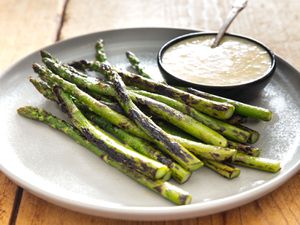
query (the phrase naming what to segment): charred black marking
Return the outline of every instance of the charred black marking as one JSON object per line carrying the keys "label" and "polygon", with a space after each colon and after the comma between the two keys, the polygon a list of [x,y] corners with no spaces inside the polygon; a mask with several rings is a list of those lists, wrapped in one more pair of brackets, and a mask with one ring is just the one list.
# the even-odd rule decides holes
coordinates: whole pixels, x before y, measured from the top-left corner
{"label": "charred black marking", "polygon": [[131,100],[128,95],[127,92],[126,88],[123,82],[120,77],[116,72],[112,71],[111,79],[113,83],[114,88],[120,100],[122,100],[123,103],[121,104],[127,104],[132,101]]}
{"label": "charred black marking", "polygon": [[220,158],[220,154],[216,153],[211,153],[211,156],[215,159],[219,159]]}
{"label": "charred black marking", "polygon": [[212,104],[211,108],[217,111],[226,111],[230,108],[228,106],[221,104],[223,105],[219,104],[215,103],[217,104]]}
{"label": "charred black marking", "polygon": [[57,102],[62,111],[65,113],[70,117],[68,118],[72,118],[72,116],[67,107],[64,101],[61,97],[61,93],[62,89],[60,87],[56,86],[53,87],[53,92],[55,95],[57,99]]}
{"label": "charred black marking", "polygon": [[130,126],[127,122],[120,122],[118,125],[118,127],[123,128],[121,129],[127,130],[131,127]]}
{"label": "charred black marking", "polygon": [[193,157],[192,156],[182,151],[181,147],[178,143],[174,142],[171,141],[167,135],[165,135],[164,131],[151,120],[147,117],[146,116],[142,116],[137,110],[130,110],[128,114],[128,115],[132,120],[136,121],[141,125],[142,129],[146,131],[147,134],[164,144],[168,150],[182,159],[183,161],[188,162],[187,158],[191,159]]}
{"label": "charred black marking", "polygon": [[210,99],[208,94],[204,93],[192,88],[187,88],[187,91],[190,93],[195,95],[199,97]]}
{"label": "charred black marking", "polygon": [[158,193],[162,193],[163,192],[163,188],[160,184],[159,186],[154,187],[154,191],[155,189]]}
{"label": "charred black marking", "polygon": [[169,167],[173,164],[172,160],[168,158],[163,155],[158,155],[157,158],[157,160],[163,164],[168,166]]}
{"label": "charred black marking", "polygon": [[223,127],[219,127],[218,131],[222,133],[223,133],[227,130]]}
{"label": "charred black marking", "polygon": [[107,106],[111,109],[121,114],[124,114],[124,112],[122,108],[116,103],[112,103],[101,100],[99,100],[99,102]]}
{"label": "charred black marking", "polygon": [[83,71],[87,70],[90,66],[89,65],[88,61],[84,60],[80,60],[78,61],[73,61],[72,63],[68,64],[68,65],[73,67],[78,70]]}
{"label": "charred black marking", "polygon": [[[155,114],[156,114],[152,108],[151,110],[151,106],[157,108],[158,108],[168,114],[173,117],[175,117],[179,120],[180,120],[184,117],[182,115],[175,110],[170,107],[159,102],[154,101],[145,97],[136,97],[136,101],[140,104],[141,104],[148,108],[148,110]],[[161,117],[158,113],[157,116]]]}
{"label": "charred black marking", "polygon": [[189,106],[185,104],[185,110],[188,115],[192,115],[193,113],[192,112],[192,108]]}
{"label": "charred black marking", "polygon": [[126,158],[125,156],[120,153],[117,152],[106,144],[105,142],[97,138],[92,134],[90,133],[89,129],[83,128],[81,129],[83,134],[87,139],[93,143],[100,149],[105,151],[111,158],[120,163],[124,164],[130,168],[130,169],[140,171],[143,173],[146,173],[151,175],[151,177],[155,177],[156,171],[156,169],[151,168],[147,166],[147,164],[142,163],[138,165],[137,164],[135,160],[130,157],[131,158]]}
{"label": "charred black marking", "polygon": [[[169,151],[180,158],[185,162],[190,161],[187,159],[192,159],[191,155],[183,151],[181,146],[177,143],[170,140],[166,133],[149,118],[145,115],[133,104],[133,107],[129,108],[127,112],[128,116],[135,122],[140,125],[141,129],[145,131],[148,135],[154,138],[164,144]],[[131,102],[131,100],[126,92],[126,89],[121,78],[118,80],[114,80],[114,87],[118,95],[119,100],[125,102],[124,104],[127,104]],[[142,80],[140,76],[134,75],[126,75],[123,73],[118,73],[124,80],[126,82],[128,76],[134,80],[137,84],[141,79]],[[146,105],[151,103],[148,101],[143,98],[139,103]],[[161,105],[161,109],[167,111],[167,109]],[[152,86],[150,81],[148,86]],[[174,113],[174,111],[168,113]],[[158,86],[163,86],[159,84]],[[177,116],[178,119],[178,115]]]}
{"label": "charred black marking", "polygon": [[183,204],[185,204],[186,201],[188,196],[186,195],[181,194],[179,198],[180,199],[180,203]]}
{"label": "charred black marking", "polygon": [[253,149],[255,149],[251,146],[238,143],[236,146],[234,145],[230,142],[228,142],[228,147],[230,148],[234,148],[242,152],[243,152],[248,155],[253,155]]}
{"label": "charred black marking", "polygon": [[243,123],[246,123],[248,119],[246,119],[248,118],[237,114],[235,114],[230,118],[225,121],[233,125],[239,125]]}

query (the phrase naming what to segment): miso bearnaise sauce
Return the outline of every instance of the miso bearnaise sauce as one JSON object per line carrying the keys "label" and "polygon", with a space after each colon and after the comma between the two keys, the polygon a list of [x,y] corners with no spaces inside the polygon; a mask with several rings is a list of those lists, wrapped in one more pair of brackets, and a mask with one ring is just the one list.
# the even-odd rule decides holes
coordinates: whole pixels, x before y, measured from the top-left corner
{"label": "miso bearnaise sauce", "polygon": [[271,68],[271,57],[265,49],[251,41],[233,36],[225,36],[217,47],[211,48],[214,36],[212,35],[203,35],[178,42],[167,49],[163,54],[162,61],[164,69],[170,73],[183,80],[205,85],[218,86],[226,86],[247,83],[263,76]]}

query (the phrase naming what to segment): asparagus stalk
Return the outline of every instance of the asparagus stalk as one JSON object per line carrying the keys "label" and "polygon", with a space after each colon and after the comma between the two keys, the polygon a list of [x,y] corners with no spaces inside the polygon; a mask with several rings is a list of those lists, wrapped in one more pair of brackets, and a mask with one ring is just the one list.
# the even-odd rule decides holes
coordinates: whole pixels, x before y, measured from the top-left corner
{"label": "asparagus stalk", "polygon": [[240,174],[240,169],[233,166],[229,165],[219,162],[211,160],[203,159],[202,159],[204,163],[205,166],[211,169],[216,172],[222,176],[226,177],[227,178],[232,179],[239,176]]}
{"label": "asparagus stalk", "polygon": [[[69,93],[89,107],[91,111],[92,111],[106,119],[118,127],[130,129],[131,132],[137,136],[144,138],[148,140],[153,140],[147,134],[126,117],[112,110],[107,106],[102,104],[87,94],[83,92],[73,84],[69,82],[64,80],[58,76],[54,74],[49,70],[35,63],[33,66],[34,71],[38,73],[41,78],[47,82],[60,86],[63,90]],[[190,169],[192,170],[200,167],[203,165],[201,161],[196,158],[196,157],[189,153],[188,156],[192,156],[186,160],[191,161],[191,165],[187,164],[185,159],[180,159],[180,157],[174,157],[173,159],[186,169]],[[163,147],[163,144],[158,147]]]}
{"label": "asparagus stalk", "polygon": [[155,118],[154,120],[156,124],[157,124],[164,130],[171,135],[176,136],[178,136],[185,139],[197,142],[199,142],[199,140],[198,139],[183,131],[179,129],[175,126],[171,124],[161,120]]}
{"label": "asparagus stalk", "polygon": [[[205,113],[213,117],[221,119],[227,119],[231,117],[234,111],[234,106],[226,103],[220,103],[213,101],[209,101],[206,99],[190,94],[163,83],[159,83],[154,81],[150,79],[144,78],[138,75],[133,74],[128,72],[124,72],[118,71],[119,74],[127,85],[136,86],[140,88],[148,91],[157,93],[162,94],[175,99],[182,102],[195,108],[201,112]],[[99,72],[103,73],[101,66]]]}
{"label": "asparagus stalk", "polygon": [[78,130],[68,123],[56,117],[49,113],[44,110],[28,106],[26,107],[18,108],[18,113],[23,116],[27,118],[39,121],[44,123],[51,127],[64,133],[75,141],[79,144],[86,148],[99,157],[105,162],[111,166],[114,167],[137,182],[146,187],[159,194],[170,201],[176,204],[183,205],[191,203],[191,195],[185,191],[175,186],[170,183],[159,180],[153,180],[146,177],[139,173],[134,170],[130,169],[127,165],[122,162],[119,162],[110,157],[107,153],[102,150],[99,150],[97,146],[93,144],[83,137]]}
{"label": "asparagus stalk", "polygon": [[[205,145],[201,143],[194,141],[186,140],[188,139],[192,139],[197,140],[192,137],[188,135],[184,136],[184,138],[182,138],[183,134],[183,132],[177,133],[173,132],[177,130],[179,132],[179,130],[175,129],[167,129],[165,125],[165,123],[159,123],[159,126],[163,128],[169,135],[172,134],[172,136],[175,140],[186,148],[191,151],[196,151],[198,152],[196,153],[205,158],[218,160],[219,161],[223,161],[230,158],[234,156],[235,152],[233,151],[225,151],[223,156],[222,151],[219,151],[219,148],[213,148],[209,145]],[[142,130],[140,133],[136,133],[136,129],[132,129],[135,127],[129,126],[119,126],[122,129],[129,133],[139,137],[146,137],[145,139],[151,142],[157,143],[154,140],[148,136],[145,136],[145,132],[144,134]],[[47,85],[43,84],[43,82],[35,80],[35,83],[38,83],[37,88],[39,87],[43,87],[42,89],[38,89],[43,95],[45,91],[49,96],[50,94],[50,96],[49,100],[54,99],[57,101],[55,97],[53,97],[53,94],[52,89],[50,89]],[[81,103],[75,99],[73,100],[77,102],[76,103],[80,108],[85,110],[85,106],[84,108]],[[113,120],[115,119],[108,117],[111,119],[110,122],[115,125],[118,126],[118,123],[113,123],[117,120]],[[202,150],[203,154],[200,154]],[[125,119],[124,123],[127,121]],[[181,136],[181,138],[179,137],[177,136]],[[199,150],[194,150],[197,149]]]}
{"label": "asparagus stalk", "polygon": [[54,91],[59,102],[62,107],[68,114],[72,122],[76,128],[80,130],[83,135],[90,141],[100,148],[107,152],[107,154],[115,160],[122,162],[126,162],[130,168],[134,169],[153,179],[159,179],[165,176],[165,174],[170,170],[166,166],[158,162],[148,158],[132,150],[131,148],[127,147],[121,143],[116,141],[109,136],[106,132],[94,126],[87,120],[74,103],[71,98],[69,94],[66,93],[59,88],[56,87]]}
{"label": "asparagus stalk", "polygon": [[31,77],[29,79],[30,81],[38,91],[39,92],[46,98],[52,101],[58,102],[56,101],[58,101],[56,97],[53,92],[52,88],[50,88],[47,84],[47,83],[40,81]]}
{"label": "asparagus stalk", "polygon": [[202,166],[202,162],[199,160],[182,146],[176,142],[166,133],[158,126],[148,117],[134,104],[130,98],[123,82],[119,76],[116,72],[110,69],[108,65],[106,65],[108,71],[109,70],[108,77],[111,81],[115,91],[115,96],[117,100],[127,115],[136,123],[138,127],[142,130],[148,135],[154,139],[158,141],[161,146],[165,146],[165,149],[169,155],[181,165],[185,168],[193,171],[197,169]]}
{"label": "asparagus stalk", "polygon": [[[122,131],[124,134],[124,131],[118,128],[114,127],[109,130],[109,132],[112,131],[119,129],[119,133],[117,130],[115,133],[119,134],[124,138],[129,138],[130,143],[134,143],[135,139],[139,139],[139,140],[135,141],[138,143],[134,146],[128,144],[135,149],[134,147],[140,147],[139,152],[144,155],[148,156],[148,157],[156,160],[166,165],[171,169],[172,169],[174,174],[173,176],[178,183],[182,183],[184,182],[190,177],[191,173],[185,170],[178,165],[172,162],[172,161],[168,164],[162,162],[167,162],[167,158],[165,161],[163,157],[163,155],[160,157],[155,158],[155,154],[151,157],[151,153],[155,150],[151,151],[150,150],[152,146],[145,144],[143,147],[142,139],[137,138],[128,134],[128,136],[126,137],[126,135],[122,135]],[[36,89],[48,99],[54,101],[58,102],[58,101],[53,92],[51,88],[45,83],[32,78],[30,78],[31,83],[36,87]],[[75,104],[82,110],[86,112],[88,111],[87,107],[86,107],[79,102],[75,98],[74,100]],[[93,118],[95,117],[98,124],[96,125],[101,125],[101,121],[106,121],[104,119],[98,116],[96,119],[95,113],[92,117]],[[169,172],[171,173],[164,175],[164,180],[169,180],[171,177],[172,171]],[[149,154],[145,154],[145,152],[147,153],[146,149],[150,149],[149,150]],[[85,117],[88,114],[92,114],[91,112],[89,113],[85,113]],[[140,140],[141,144],[139,146],[139,141]],[[162,160],[157,160],[157,158],[161,159]],[[105,123],[109,124],[109,121]],[[112,124],[110,127],[113,127]],[[130,136],[132,137],[130,140]],[[105,128],[109,128],[109,126],[108,127]],[[102,128],[105,130],[103,127]],[[122,140],[125,141],[124,139]]]}
{"label": "asparagus stalk", "polygon": [[260,157],[257,157],[251,156],[241,153],[238,152],[232,162],[235,164],[236,164],[265,171],[270,172],[276,173],[277,172],[281,169],[280,162],[273,160]]}
{"label": "asparagus stalk", "polygon": [[223,147],[227,146],[227,140],[221,135],[215,131],[196,120],[186,114],[180,112],[167,105],[144,96],[139,95],[135,93],[130,92],[130,96],[134,102],[138,103],[138,104],[143,106],[148,111],[160,118],[167,121],[195,137],[201,140],[206,143],[214,145]]}
{"label": "asparagus stalk", "polygon": [[[136,74],[125,72],[115,69],[123,79],[126,85],[136,86],[144,90],[157,93],[162,94],[175,99],[195,108],[199,111],[207,114],[213,117],[220,119],[227,119],[231,117],[235,109],[233,105],[226,103],[222,103],[215,101],[209,100],[189,93],[173,87],[169,85],[162,83],[158,83],[150,79],[145,78]],[[70,64],[77,68],[88,69],[96,71],[101,73],[105,75],[106,71],[102,71],[101,63],[97,62],[92,62],[83,60]]]}
{"label": "asparagus stalk", "polygon": [[95,48],[96,52],[96,60],[101,63],[105,62],[107,61],[107,57],[105,52],[104,50],[104,46],[103,41],[104,40],[100,39],[96,42]]}
{"label": "asparagus stalk", "polygon": [[131,65],[133,69],[137,71],[138,74],[146,78],[147,78],[151,79],[150,75],[146,73],[142,67],[140,66],[140,62],[138,58],[137,58],[135,54],[129,51],[126,51],[126,56]]}
{"label": "asparagus stalk", "polygon": [[158,161],[168,166],[172,172],[172,177],[179,183],[183,183],[187,181],[192,173],[184,169],[179,165],[171,160],[171,159],[162,154],[161,152],[156,150],[150,143],[142,139],[129,134],[125,131],[112,125],[112,124],[95,114],[88,112],[84,112],[84,115],[90,120],[103,129],[114,135],[134,149],[140,153],[148,157]]}
{"label": "asparagus stalk", "polygon": [[204,92],[191,88],[187,88],[186,90],[190,93],[197,96],[211,100],[224,103],[228,103],[234,105],[236,113],[237,113],[243,116],[250,117],[263,120],[266,121],[270,121],[272,117],[272,113],[270,110],[263,108],[247,104],[233,100],[218,96]]}
{"label": "asparagus stalk", "polygon": [[139,90],[135,90],[134,92],[140,95],[146,96],[153,99],[166,104],[173,108],[178,110],[186,114],[199,121],[205,125],[218,132],[228,138],[245,144],[250,137],[250,133],[249,132],[245,130],[229,124],[217,119],[215,119],[204,114],[199,112],[193,108],[186,105],[178,101],[162,95],[157,94]]}
{"label": "asparagus stalk", "polygon": [[[221,160],[215,158],[209,158],[210,154],[208,154],[200,155],[199,151],[199,155],[205,166],[209,168],[222,176],[223,176],[230,179],[233,178],[238,177],[240,173],[240,169],[233,167],[233,166],[222,163]],[[194,148],[192,147],[198,148],[197,145],[201,145],[201,143],[192,140],[196,140],[191,136],[185,133],[180,130],[176,129],[176,127],[173,127],[168,124],[164,123],[160,121],[158,122],[156,121],[164,130],[170,134],[172,134],[174,138],[179,138],[175,141],[181,142],[180,143],[191,151],[193,150],[188,147]],[[236,156],[235,155],[228,158],[230,162],[232,158]],[[225,157],[221,157],[220,159],[224,159],[225,161]],[[183,145],[187,142],[188,146]]]}
{"label": "asparagus stalk", "polygon": [[74,73],[79,76],[86,77],[87,77],[87,74],[83,73],[84,72],[79,71],[73,67],[67,64],[63,64],[63,63],[59,61],[50,54],[49,52],[45,51],[41,50],[43,51],[40,51],[41,57],[44,58],[49,58],[53,59],[56,63],[61,63],[62,65],[73,73]]}
{"label": "asparagus stalk", "polygon": [[[134,101],[147,106],[152,111],[164,119],[183,129],[191,134],[207,143],[222,146],[226,146],[227,144],[226,139],[215,131],[202,124],[188,116],[181,113],[164,104],[158,102],[137,94],[131,91],[129,91],[130,96]],[[116,94],[113,88],[109,85],[98,80],[93,80],[84,78],[72,73],[65,68],[59,64],[48,58],[44,58],[43,61],[51,70],[58,74],[65,79],[73,82],[81,88],[94,92],[98,94],[103,94],[108,96],[112,96],[116,97]],[[107,64],[102,64],[106,69],[110,68]]]}
{"label": "asparagus stalk", "polygon": [[[38,80],[31,77],[30,76],[30,81],[41,94],[46,98],[52,101],[56,101],[57,103],[57,100],[53,92],[52,88],[47,85],[47,83]],[[107,106],[111,109],[117,112],[122,114],[124,113],[121,107],[116,103],[99,100],[97,100],[101,103]],[[80,106],[81,109],[86,107],[81,104],[77,99],[73,99],[77,106],[81,105]]]}
{"label": "asparagus stalk", "polygon": [[73,84],[52,73],[51,71],[44,67],[37,64],[33,64],[33,68],[35,72],[39,75],[41,79],[50,84],[60,86],[64,91],[69,93],[73,96],[79,101],[87,106],[90,110],[106,119],[113,124],[121,128],[128,129],[133,134],[137,136],[148,140],[149,136],[147,135],[138,128],[135,123],[130,120],[125,116],[119,113],[118,113],[111,109],[109,107],[98,101],[89,95],[82,91]]}
{"label": "asparagus stalk", "polygon": [[[193,148],[201,149],[203,146],[203,144],[196,141],[196,139],[188,134],[177,129],[169,124],[160,121],[156,121],[157,124],[168,133],[174,136],[172,137],[176,139],[176,141],[180,143],[190,151],[193,152]],[[237,150],[237,152],[243,153],[251,156],[258,157],[261,151],[261,149],[252,146],[231,141],[228,141],[228,145],[227,148]],[[219,159],[215,158],[214,160],[219,161],[224,161],[221,159],[226,157],[222,156]],[[212,158],[205,157],[205,155],[198,155],[201,157],[213,160]],[[208,144],[208,148],[205,149],[205,152],[209,152],[210,147]],[[235,155],[232,155],[231,159],[234,159]],[[213,152],[212,152],[207,155],[212,154],[213,154]],[[216,146],[212,146],[217,148],[219,148]],[[195,151],[194,154],[196,154]]]}
{"label": "asparagus stalk", "polygon": [[198,141],[193,137],[177,129],[171,125],[160,121],[155,121],[162,129],[172,136],[175,140],[186,148],[197,156],[201,158],[218,161],[223,161],[230,160],[234,159],[237,150],[233,149],[216,146],[215,146],[204,144]]}
{"label": "asparagus stalk", "polygon": [[216,146],[204,144],[202,143],[189,140],[182,138],[178,136],[172,135],[173,139],[177,142],[179,143],[191,152],[197,156],[201,158],[210,159],[208,160],[222,161],[234,159],[237,152],[237,150],[233,149]]}

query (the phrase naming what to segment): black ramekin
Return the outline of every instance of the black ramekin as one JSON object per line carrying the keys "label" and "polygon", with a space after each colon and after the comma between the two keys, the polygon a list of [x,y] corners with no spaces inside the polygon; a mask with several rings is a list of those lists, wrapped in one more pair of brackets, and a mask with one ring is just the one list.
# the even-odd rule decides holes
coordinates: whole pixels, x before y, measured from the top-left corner
{"label": "black ramekin", "polygon": [[209,35],[216,35],[216,32],[197,32],[183,35],[175,38],[169,41],[160,48],[157,58],[159,68],[168,84],[173,85],[179,86],[192,87],[203,91],[222,96],[234,99],[239,100],[247,101],[257,97],[260,92],[269,82],[275,71],[276,67],[276,58],[273,52],[267,47],[263,44],[251,38],[239,35],[233,34],[226,34],[226,36],[231,36],[239,38],[245,39],[252,42],[266,50],[269,54],[271,59],[271,65],[268,71],[264,75],[253,81],[250,81],[242,84],[226,86],[217,86],[205,85],[184,80],[168,72],[164,67],[162,60],[164,52],[170,47],[176,43],[186,39],[193,38],[198,36]]}

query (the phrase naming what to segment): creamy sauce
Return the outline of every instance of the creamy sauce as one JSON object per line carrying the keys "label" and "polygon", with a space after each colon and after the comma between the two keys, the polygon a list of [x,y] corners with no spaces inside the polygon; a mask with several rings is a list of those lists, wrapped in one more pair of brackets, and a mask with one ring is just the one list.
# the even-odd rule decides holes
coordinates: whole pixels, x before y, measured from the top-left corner
{"label": "creamy sauce", "polygon": [[215,48],[210,47],[213,41],[214,37],[213,35],[203,35],[178,42],[167,49],[164,53],[162,58],[162,62],[164,69],[173,75],[183,80],[195,83],[214,86],[226,86],[247,83],[263,76],[271,67],[272,62],[270,54],[263,48],[255,43],[245,39],[231,36],[225,36],[219,45]]}

